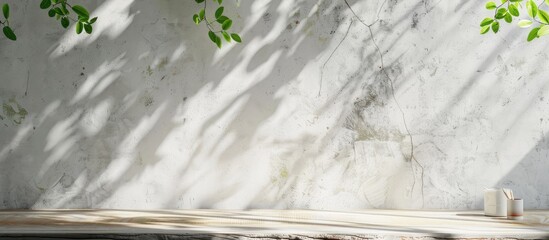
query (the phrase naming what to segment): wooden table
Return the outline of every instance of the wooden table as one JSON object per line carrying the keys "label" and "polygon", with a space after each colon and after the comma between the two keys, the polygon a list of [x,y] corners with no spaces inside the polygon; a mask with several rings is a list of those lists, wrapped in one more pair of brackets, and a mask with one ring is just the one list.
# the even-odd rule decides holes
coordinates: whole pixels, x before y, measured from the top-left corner
{"label": "wooden table", "polygon": [[76,238],[95,239],[256,239],[354,239],[386,238],[391,239],[476,238],[505,239],[509,238],[530,239],[549,239],[549,211],[526,211],[523,221],[515,221],[483,216],[481,211],[433,211],[389,210],[333,211],[309,210],[171,210],[8,210],[0,212],[0,239],[72,239]]}

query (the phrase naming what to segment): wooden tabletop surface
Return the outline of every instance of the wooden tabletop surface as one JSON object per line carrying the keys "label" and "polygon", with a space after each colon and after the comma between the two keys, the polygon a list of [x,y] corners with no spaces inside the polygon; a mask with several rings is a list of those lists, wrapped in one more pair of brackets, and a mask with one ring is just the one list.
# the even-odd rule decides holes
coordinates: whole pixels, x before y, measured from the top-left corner
{"label": "wooden tabletop surface", "polygon": [[120,234],[128,233],[143,234],[235,234],[239,236],[272,236],[283,234],[297,234],[310,237],[332,234],[343,236],[369,237],[374,236],[471,238],[498,238],[549,239],[549,211],[526,211],[524,219],[520,221],[484,216],[481,211],[373,210],[345,211],[301,210],[103,210],[2,210],[0,214],[0,236],[10,236],[25,234]]}

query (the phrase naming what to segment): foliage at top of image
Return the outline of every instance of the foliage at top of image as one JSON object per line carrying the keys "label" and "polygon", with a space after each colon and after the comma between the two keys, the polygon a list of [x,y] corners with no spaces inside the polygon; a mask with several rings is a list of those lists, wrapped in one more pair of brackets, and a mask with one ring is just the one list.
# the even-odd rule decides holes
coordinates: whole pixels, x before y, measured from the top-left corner
{"label": "foliage at top of image", "polygon": [[10,16],[10,8],[8,4],[4,4],[2,7],[2,16],[4,17],[4,21],[0,20],[0,24],[3,26],[2,29],[5,36],[9,39],[15,41],[17,38],[13,30],[10,26],[9,18]]}
{"label": "foliage at top of image", "polygon": [[[79,34],[83,31],[89,34],[91,34],[93,30],[93,24],[97,21],[97,17],[92,18],[90,19],[89,11],[85,7],[78,5],[72,5],[66,0],[42,0],[39,5],[41,9],[48,10],[47,14],[50,17],[55,17],[60,23],[63,28],[68,28],[71,21],[76,23],[76,33]],[[9,19],[10,15],[10,8],[8,4],[4,4],[2,7],[2,11],[4,20],[0,20],[0,24],[3,25],[3,32],[6,37],[11,40],[16,41],[17,37],[10,25]],[[71,15],[71,11],[77,15]]]}
{"label": "foliage at top of image", "polygon": [[[84,30],[86,33],[91,34],[93,30],[92,26],[96,21],[98,17],[91,18],[88,11],[85,7],[78,5],[71,5],[65,0],[43,0],[40,4],[40,9],[48,9],[48,17],[54,17],[59,21],[63,28],[68,28],[70,21],[76,22],[76,33],[79,34]],[[69,7],[75,14],[76,12],[76,20],[71,14],[67,7]]]}
{"label": "foliage at top of image", "polygon": [[[214,14],[214,18],[210,21],[207,16],[206,12],[207,6],[207,0],[195,0],[195,2],[199,4],[203,3],[203,6],[198,13],[193,15],[193,21],[198,25],[203,22],[205,23],[208,29],[208,35],[210,39],[218,48],[222,48],[222,40],[220,34],[226,42],[230,42],[233,40],[239,43],[242,41],[240,36],[236,33],[233,32],[231,33],[228,32],[232,25],[233,21],[228,16],[223,15],[224,9],[222,5],[223,0],[212,0],[219,5],[218,6]],[[221,30],[216,30],[216,25],[218,25],[217,28]]]}
{"label": "foliage at top of image", "polygon": [[541,0],[539,4],[532,0],[502,0],[499,5],[492,1],[486,3],[484,8],[494,11],[494,16],[485,18],[481,21],[480,25],[481,29],[479,33],[483,34],[487,33],[490,29],[496,34],[499,30],[501,20],[508,23],[512,23],[514,19],[521,15],[521,10],[527,9],[526,10],[528,17],[520,19],[517,24],[520,28],[528,28],[533,27],[530,31],[527,38],[528,42],[545,35],[549,34],[549,13],[540,8],[549,6],[549,0]]}
{"label": "foliage at top of image", "polygon": [[[90,18],[89,12],[84,6],[78,5],[72,5],[66,0],[41,0],[39,5],[41,9],[46,10],[49,17],[54,18],[59,22],[63,28],[68,28],[71,22],[74,22],[76,25],[75,29],[77,34],[81,34],[84,30],[87,34],[91,34],[93,30],[93,24],[97,21],[97,17]],[[224,12],[223,0],[213,0],[218,6],[212,18],[208,18],[207,11],[207,0],[195,0],[196,3],[202,6],[198,13],[193,15],[193,22],[199,25],[204,22],[208,29],[208,37],[218,48],[222,48],[222,38],[227,42],[234,41],[238,43],[242,42],[240,35],[234,32],[229,32],[233,22],[231,18],[223,14]],[[3,21],[0,17],[0,23],[5,37],[13,41],[18,40],[15,32],[10,25],[10,6],[3,3],[2,10]]]}

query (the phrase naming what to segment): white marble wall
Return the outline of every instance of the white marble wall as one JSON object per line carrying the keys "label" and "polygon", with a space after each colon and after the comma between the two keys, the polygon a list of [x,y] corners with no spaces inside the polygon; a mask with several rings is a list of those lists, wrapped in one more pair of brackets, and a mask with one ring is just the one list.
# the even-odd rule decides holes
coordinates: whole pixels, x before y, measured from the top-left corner
{"label": "white marble wall", "polygon": [[243,36],[244,44],[231,44],[219,50],[208,40],[204,26],[195,26],[190,17],[198,10],[193,1],[169,0],[126,0],[84,1],[99,18],[92,36],[76,36],[74,29],[64,30],[32,1],[8,0],[12,5],[12,23],[19,37],[17,43],[0,38],[0,161],[0,208],[304,208],[327,209],[394,208],[425,208],[480,209],[483,187],[507,186],[525,199],[525,208],[549,208],[549,142],[545,139],[549,128],[549,115],[547,38],[526,44],[527,31],[505,25],[498,35],[479,35],[479,21],[490,13],[477,1],[399,0],[348,1],[366,24],[373,23],[379,10],[379,21],[371,27],[382,54],[388,77],[380,72],[381,60],[367,28],[356,19],[343,1],[280,0],[225,1],[227,14],[235,17],[234,26]]}

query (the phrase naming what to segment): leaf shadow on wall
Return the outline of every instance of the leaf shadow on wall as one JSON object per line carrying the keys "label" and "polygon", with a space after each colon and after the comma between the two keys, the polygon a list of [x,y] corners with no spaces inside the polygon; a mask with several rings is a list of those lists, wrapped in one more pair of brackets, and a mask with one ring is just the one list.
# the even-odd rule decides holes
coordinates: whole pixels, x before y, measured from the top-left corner
{"label": "leaf shadow on wall", "polygon": [[[548,159],[549,155],[549,144],[547,140],[547,134],[544,134],[538,142],[536,146],[521,159],[505,176],[501,178],[495,186],[512,189],[514,194],[515,198],[523,198],[524,209],[547,209],[549,206],[549,192],[546,191],[549,189],[549,183],[545,181],[539,181],[546,176],[549,169],[549,163]],[[523,196],[529,196],[535,198],[526,198]]]}
{"label": "leaf shadow on wall", "polygon": [[[18,144],[11,144],[1,163],[3,169],[12,169],[2,174],[2,205],[9,208],[141,207],[179,207],[180,196],[185,194],[185,184],[174,191],[169,184],[180,185],[171,179],[156,180],[154,176],[144,176],[147,171],[159,172],[175,169],[173,163],[183,164],[181,171],[171,172],[175,177],[189,175],[188,166],[201,163],[191,157],[196,154],[181,148],[165,156],[162,147],[166,138],[181,138],[173,130],[193,131],[184,127],[195,115],[185,112],[189,102],[203,101],[196,96],[204,92],[216,93],[225,80],[222,76],[238,65],[245,45],[236,45],[213,64],[214,45],[204,40],[207,35],[190,21],[195,3],[183,4],[179,1],[137,1],[112,10],[126,17],[126,28],[113,32],[97,30],[99,37],[75,43],[62,42],[49,51],[62,55],[52,58],[47,69],[31,75],[30,96],[16,96],[27,102],[33,102],[34,117],[17,130],[28,140]],[[217,140],[204,133],[223,116],[234,114],[235,118],[228,122],[226,134],[232,133],[238,140],[221,149],[208,149],[200,145],[195,148],[207,152],[218,151],[228,161],[240,155],[234,149],[244,149],[254,144],[252,138],[258,127],[278,110],[280,100],[273,95],[297,76],[308,62],[315,60],[322,51],[311,50],[303,51],[314,40],[301,38],[301,32],[286,31],[273,33],[274,38],[262,46],[244,69],[248,72],[259,70],[261,77],[242,92],[230,97],[226,105],[211,116],[206,115],[197,135],[205,141],[222,142],[221,135]],[[284,3],[276,1],[267,4],[265,14],[248,28],[242,39],[260,41],[267,33],[266,29],[287,16],[278,15],[276,10]],[[306,12],[311,10],[317,3],[302,1],[293,6],[294,10]],[[290,17],[294,24],[315,24],[303,14]],[[214,207],[218,199],[210,195],[211,201],[189,206]],[[238,8],[240,16],[250,16],[252,10],[249,5]],[[317,18],[331,13],[333,5],[323,5]],[[326,34],[340,25],[334,22],[321,34]],[[90,3],[89,9],[102,9],[103,5]],[[68,44],[73,47],[61,52],[55,50]],[[261,69],[263,62],[271,62],[272,68]],[[151,17],[159,13],[168,12],[168,16]],[[29,58],[29,66],[41,60]],[[180,74],[185,71],[194,72],[196,76]],[[235,27],[247,21],[243,19],[235,22]],[[155,199],[155,195],[166,196],[162,201]],[[37,92],[45,86],[52,91]],[[187,161],[180,161],[186,155],[190,156]],[[228,112],[238,104],[236,112]],[[62,73],[70,73],[68,77],[61,77]],[[277,44],[284,41],[282,50]],[[218,159],[209,163],[216,166]],[[154,27],[154,33],[146,33]],[[112,1],[103,4],[111,6]],[[41,46],[43,52],[49,50]],[[144,196],[140,191],[147,191]]]}
{"label": "leaf shadow on wall", "polygon": [[[14,143],[3,149],[6,155],[0,155],[0,169],[11,169],[0,176],[1,202],[7,208],[244,208],[304,208],[315,206],[311,201],[322,201],[333,185],[360,186],[343,191],[363,193],[371,177],[362,164],[366,159],[353,159],[353,143],[361,140],[360,129],[372,130],[376,126],[367,118],[369,113],[382,109],[392,101],[386,78],[376,70],[379,59],[363,26],[355,22],[350,37],[343,42],[358,45],[354,52],[363,63],[343,76],[337,72],[324,78],[324,89],[331,89],[326,99],[316,97],[319,76],[307,73],[308,63],[323,62],[343,36],[352,16],[342,2],[284,1],[246,1],[233,10],[226,6],[227,15],[236,16],[234,26],[242,26],[244,43],[227,46],[219,52],[209,40],[204,27],[193,25],[191,16],[199,8],[191,1],[130,1],[117,5],[121,0],[91,3],[90,9],[118,14],[114,21],[104,21],[104,30],[98,29],[98,35],[72,42],[73,31],[67,31],[64,36],[51,42],[53,48],[39,47],[36,52],[53,52],[46,69],[32,73],[29,96],[17,95],[22,102],[32,103],[35,117],[22,125],[11,136]],[[406,28],[414,12],[422,9],[424,4],[418,3],[402,15],[374,29],[374,33],[392,33],[392,28],[406,29],[402,34],[412,31]],[[414,78],[399,73],[401,52],[384,64],[395,80],[395,90],[406,89]],[[405,43],[396,31],[392,38],[376,39],[384,51]],[[341,137],[342,129],[357,132],[357,137],[346,139],[350,144],[335,150],[332,141]],[[396,125],[385,135],[407,146],[402,129]],[[328,68],[345,68],[352,56],[341,56],[330,61]],[[395,181],[410,185],[417,177],[417,170],[412,170],[416,175],[409,179],[394,177]],[[318,115],[334,114],[334,121],[318,123]],[[30,67],[44,65],[41,59],[28,55]],[[388,203],[371,204],[365,196],[360,207],[381,207]],[[477,75],[472,74],[458,98],[462,98]],[[311,93],[295,92],[299,85],[313,86]],[[486,65],[496,57],[494,53],[486,59]],[[380,195],[385,195],[386,187],[380,187]],[[376,96],[376,102],[368,102],[370,96]],[[417,154],[429,154],[419,147]],[[293,121],[298,115],[306,120]],[[443,47],[434,45],[431,52]],[[17,139],[27,139],[16,145]],[[310,128],[315,124],[323,128]],[[391,17],[391,7],[386,14]]]}

